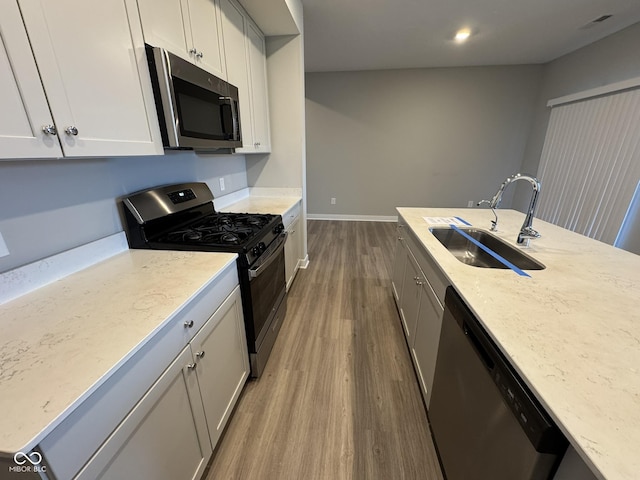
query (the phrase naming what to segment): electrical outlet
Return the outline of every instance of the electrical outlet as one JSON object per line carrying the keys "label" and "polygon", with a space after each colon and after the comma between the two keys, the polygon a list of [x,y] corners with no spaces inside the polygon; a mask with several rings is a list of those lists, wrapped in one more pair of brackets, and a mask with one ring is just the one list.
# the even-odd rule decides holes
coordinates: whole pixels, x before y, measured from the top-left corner
{"label": "electrical outlet", "polygon": [[219,180],[220,189],[221,191],[225,191],[225,182],[223,177],[220,177]]}
{"label": "electrical outlet", "polygon": [[467,206],[468,207],[470,208],[474,206],[474,202],[473,200],[469,200]]}
{"label": "electrical outlet", "polygon": [[332,197],[330,202],[332,206],[333,205],[336,205],[336,198],[334,197]]}
{"label": "electrical outlet", "polygon": [[8,256],[10,253],[7,246],[1,233],[0,234],[0,257]]}

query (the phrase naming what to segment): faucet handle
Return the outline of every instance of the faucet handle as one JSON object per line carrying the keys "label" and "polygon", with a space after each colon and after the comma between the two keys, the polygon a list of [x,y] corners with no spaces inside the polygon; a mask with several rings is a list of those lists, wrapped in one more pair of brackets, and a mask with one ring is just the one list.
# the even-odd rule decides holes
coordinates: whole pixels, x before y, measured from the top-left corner
{"label": "faucet handle", "polygon": [[524,227],[520,232],[520,236],[527,238],[540,238],[540,233],[532,228],[533,227]]}
{"label": "faucet handle", "polygon": [[528,247],[531,239],[540,238],[540,233],[535,230],[531,227],[523,227],[519,233],[517,239],[517,243],[526,247]]}

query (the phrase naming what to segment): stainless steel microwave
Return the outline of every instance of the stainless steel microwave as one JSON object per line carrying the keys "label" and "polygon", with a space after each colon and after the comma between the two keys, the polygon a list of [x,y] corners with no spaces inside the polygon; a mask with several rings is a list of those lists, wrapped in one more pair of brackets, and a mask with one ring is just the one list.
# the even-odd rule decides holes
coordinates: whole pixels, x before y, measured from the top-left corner
{"label": "stainless steel microwave", "polygon": [[169,149],[190,149],[204,151],[229,151],[242,146],[237,88],[221,79],[171,53],[164,49],[147,45],[146,50],[164,148]]}

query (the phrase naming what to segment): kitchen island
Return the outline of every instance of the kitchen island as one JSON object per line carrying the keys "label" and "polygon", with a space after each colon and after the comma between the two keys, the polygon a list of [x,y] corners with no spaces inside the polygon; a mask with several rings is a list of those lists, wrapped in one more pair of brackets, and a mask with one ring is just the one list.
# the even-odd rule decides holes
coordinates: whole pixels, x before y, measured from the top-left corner
{"label": "kitchen island", "polygon": [[[544,270],[528,271],[529,276],[521,276],[512,270],[480,268],[461,263],[434,237],[424,217],[459,217],[476,228],[488,230],[493,216],[488,209],[397,208],[401,224],[406,224],[420,247],[435,263],[450,285],[454,287],[568,439],[572,448],[598,479],[636,479],[640,470],[640,311],[640,257],[536,219],[533,226],[541,233],[541,238],[533,240],[525,252],[546,266]],[[525,214],[508,210],[498,210],[499,221],[496,235],[514,246]]]}

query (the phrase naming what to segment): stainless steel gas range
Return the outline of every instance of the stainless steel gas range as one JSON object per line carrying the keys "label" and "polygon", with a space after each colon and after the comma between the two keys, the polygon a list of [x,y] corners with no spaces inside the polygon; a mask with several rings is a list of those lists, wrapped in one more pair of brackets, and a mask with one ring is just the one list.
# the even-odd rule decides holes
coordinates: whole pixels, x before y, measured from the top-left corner
{"label": "stainless steel gas range", "polygon": [[238,268],[252,376],[257,377],[262,374],[286,312],[286,290],[284,248],[286,234],[280,215],[216,212],[213,203],[213,195],[206,184],[196,182],[162,186],[131,194],[122,200],[128,241],[131,248],[228,252],[238,253]]}

